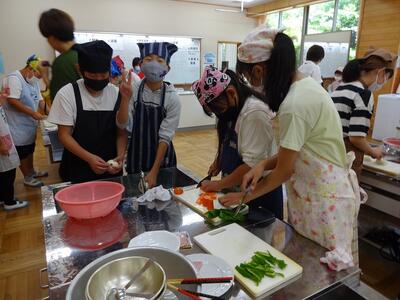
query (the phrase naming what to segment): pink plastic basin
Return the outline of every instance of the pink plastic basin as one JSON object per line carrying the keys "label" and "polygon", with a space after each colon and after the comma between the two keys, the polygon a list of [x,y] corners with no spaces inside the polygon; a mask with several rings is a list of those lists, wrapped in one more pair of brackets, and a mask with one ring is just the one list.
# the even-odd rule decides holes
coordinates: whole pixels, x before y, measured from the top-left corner
{"label": "pink plastic basin", "polygon": [[61,190],[55,195],[55,198],[68,216],[79,219],[90,219],[105,216],[112,212],[118,205],[122,197],[122,194],[125,189],[123,185],[118,183],[105,181],[92,181],[94,182],[89,182],[71,185],[71,186]]}

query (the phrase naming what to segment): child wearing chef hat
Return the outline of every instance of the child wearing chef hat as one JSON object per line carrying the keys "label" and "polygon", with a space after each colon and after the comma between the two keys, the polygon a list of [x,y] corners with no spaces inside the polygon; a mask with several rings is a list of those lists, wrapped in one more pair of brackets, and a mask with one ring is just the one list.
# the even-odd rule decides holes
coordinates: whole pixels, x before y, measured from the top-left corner
{"label": "child wearing chef hat", "polygon": [[156,185],[157,176],[160,168],[172,167],[176,167],[176,156],[172,141],[179,123],[179,119],[181,108],[179,97],[173,85],[163,80],[170,70],[170,62],[172,55],[179,50],[176,45],[168,42],[154,42],[152,43],[138,43],[141,59],[140,67],[145,76],[144,79],[138,82],[133,82],[133,93],[129,101],[121,101],[121,105],[117,115],[117,121],[119,128],[124,128],[130,133],[131,139],[128,146],[127,165],[127,172],[130,173],[148,172],[145,179],[150,189]]}

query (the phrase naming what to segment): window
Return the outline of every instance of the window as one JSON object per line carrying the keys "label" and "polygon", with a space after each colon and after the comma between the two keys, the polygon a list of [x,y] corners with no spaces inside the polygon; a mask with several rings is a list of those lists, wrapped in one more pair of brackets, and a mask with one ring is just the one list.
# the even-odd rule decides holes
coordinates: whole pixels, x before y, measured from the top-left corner
{"label": "window", "polygon": [[309,6],[309,10],[308,23],[307,34],[314,34],[328,32],[332,31],[333,25],[335,6],[335,0],[326,2],[315,4]]}
{"label": "window", "polygon": [[352,38],[350,46],[350,55],[349,59],[354,59],[356,52],[356,42],[358,27],[359,16],[360,0],[339,0],[338,7],[336,26],[335,30],[339,31],[346,30],[353,30]]}
{"label": "window", "polygon": [[280,12],[275,12],[277,13],[273,13],[267,14],[266,19],[266,23],[267,27],[272,28],[278,28],[279,26],[279,16]]}
{"label": "window", "polygon": [[302,37],[302,27],[303,21],[302,23],[304,12],[304,8],[294,8],[286,11],[282,11],[282,26],[286,28],[285,33],[292,38],[295,47],[297,64],[300,64],[301,51]]}
{"label": "window", "polygon": [[[296,49],[297,63],[301,64],[301,49],[303,36],[307,34],[314,34],[335,31],[352,30],[353,32],[350,47],[350,51],[349,60],[355,57],[360,5],[360,0],[331,0],[322,2],[303,7],[290,9],[267,14],[266,21],[266,25],[271,28],[275,28],[286,27],[285,33],[289,35],[293,40]],[[308,11],[308,18],[304,23],[307,23],[307,31],[303,25],[304,11]]]}

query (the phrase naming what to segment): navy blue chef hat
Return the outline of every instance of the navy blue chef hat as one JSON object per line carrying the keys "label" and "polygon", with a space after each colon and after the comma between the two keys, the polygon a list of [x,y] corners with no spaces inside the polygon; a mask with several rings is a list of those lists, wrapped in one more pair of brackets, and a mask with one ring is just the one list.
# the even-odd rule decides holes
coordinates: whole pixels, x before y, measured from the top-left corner
{"label": "navy blue chef hat", "polygon": [[165,60],[168,64],[170,63],[170,59],[173,54],[178,51],[178,47],[174,44],[166,42],[155,42],[151,43],[137,43],[138,46],[140,51],[141,59],[142,59],[147,56],[153,54],[157,55]]}
{"label": "navy blue chef hat", "polygon": [[95,41],[89,42],[81,44],[77,44],[73,47],[78,53],[78,63],[82,71],[86,71],[92,73],[100,73],[109,72],[111,68],[111,62],[113,50],[107,43],[102,40],[97,40]]}

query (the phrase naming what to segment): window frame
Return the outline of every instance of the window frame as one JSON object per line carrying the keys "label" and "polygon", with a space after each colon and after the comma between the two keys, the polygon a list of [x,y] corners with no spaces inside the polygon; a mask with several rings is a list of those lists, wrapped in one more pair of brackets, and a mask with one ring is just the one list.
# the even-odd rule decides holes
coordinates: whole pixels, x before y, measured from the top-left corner
{"label": "window frame", "polygon": [[[302,28],[300,57],[303,57],[304,45],[304,38],[307,33],[308,28],[309,16],[310,6],[326,2],[333,1],[331,0],[320,1],[316,2],[303,6],[304,11],[303,14]],[[328,32],[343,31],[341,30],[337,30],[337,24],[339,12],[339,2],[342,0],[334,0],[334,7],[332,27]],[[267,20],[269,14],[273,14],[278,13],[278,28],[281,28],[282,26],[283,17],[282,16],[284,11],[300,7],[293,6],[293,7],[286,8],[279,10],[269,12],[266,14]],[[359,35],[360,17],[359,15],[356,34],[357,39]],[[359,1],[359,5],[361,6],[361,1]],[[362,9],[359,7],[359,11]]]}

